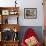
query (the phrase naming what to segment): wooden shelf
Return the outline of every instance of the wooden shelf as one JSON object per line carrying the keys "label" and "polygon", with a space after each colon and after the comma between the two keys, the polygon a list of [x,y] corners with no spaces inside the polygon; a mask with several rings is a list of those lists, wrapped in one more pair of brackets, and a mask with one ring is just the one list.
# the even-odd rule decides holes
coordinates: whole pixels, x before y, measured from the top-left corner
{"label": "wooden shelf", "polygon": [[[10,31],[14,31],[14,35],[15,35],[15,33],[18,33],[19,29],[20,29],[20,27],[18,23],[18,17],[19,17],[19,7],[0,7],[0,20],[1,20],[1,24],[0,24],[0,32],[3,33],[3,31],[4,29],[12,29]],[[15,38],[15,41],[12,40],[14,39],[15,36],[13,37],[14,38],[9,40],[9,41],[6,41],[3,39],[2,35],[4,35],[4,34],[1,34],[1,41],[0,41],[0,46],[18,46],[18,43],[19,42],[17,38],[17,42]],[[14,16],[15,17],[17,16],[17,24],[8,24],[8,20],[7,17],[9,17],[9,16]],[[18,38],[17,34],[16,34],[16,37]],[[16,20],[16,19],[14,21]],[[17,13],[16,12],[17,12]],[[6,19],[5,18],[6,18]],[[8,35],[8,34],[7,34]],[[12,35],[13,35],[13,34]],[[11,36],[11,35],[10,36]],[[12,38],[12,37],[11,38]]]}
{"label": "wooden shelf", "polygon": [[[19,12],[19,7],[0,7],[0,13],[1,19],[1,23],[4,24],[3,22],[6,22],[5,19],[5,17],[13,16],[16,17],[17,15],[17,25],[18,23]],[[7,23],[8,23],[8,17],[7,19]],[[10,13],[11,12],[13,13]],[[16,14],[16,12],[17,12],[17,13]],[[3,20],[4,20],[5,21],[3,21]]]}
{"label": "wooden shelf", "polygon": [[6,28],[12,29],[14,31],[15,28],[17,31],[18,32],[20,28],[19,24],[0,24],[1,31]]}
{"label": "wooden shelf", "polygon": [[6,43],[11,42],[9,43],[15,42],[19,42],[19,40],[14,40],[16,41],[9,40],[11,41],[2,41]]}
{"label": "wooden shelf", "polygon": [[5,10],[9,9],[7,10],[11,9],[10,10],[14,9],[18,10],[16,9],[19,9],[19,7],[0,7],[0,10]]}
{"label": "wooden shelf", "polygon": [[16,41],[6,41],[4,42],[5,41],[1,42],[1,45],[6,46],[18,46],[18,43],[20,42]]}

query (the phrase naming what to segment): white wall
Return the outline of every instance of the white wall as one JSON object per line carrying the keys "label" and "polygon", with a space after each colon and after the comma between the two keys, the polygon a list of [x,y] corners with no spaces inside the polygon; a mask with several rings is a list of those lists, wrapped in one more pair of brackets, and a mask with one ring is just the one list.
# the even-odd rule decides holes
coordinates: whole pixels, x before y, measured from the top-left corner
{"label": "white wall", "polygon": [[[17,0],[18,5],[16,5],[20,7],[19,14],[20,15],[19,18],[19,24],[22,26],[43,26],[43,11],[42,0]],[[24,8],[37,8],[37,19],[24,19]],[[3,6],[1,7],[6,6],[15,6],[15,5],[14,1],[16,0],[0,0],[0,6]]]}

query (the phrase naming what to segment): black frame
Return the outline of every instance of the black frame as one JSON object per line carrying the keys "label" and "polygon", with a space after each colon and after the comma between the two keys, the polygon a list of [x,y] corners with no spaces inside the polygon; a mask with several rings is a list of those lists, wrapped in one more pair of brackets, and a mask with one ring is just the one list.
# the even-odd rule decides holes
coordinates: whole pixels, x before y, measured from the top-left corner
{"label": "black frame", "polygon": [[[24,8],[24,19],[36,19],[37,18],[37,8]],[[33,13],[33,15],[30,15],[28,14],[29,16],[26,15],[27,14],[26,12],[29,11],[28,13],[31,11]],[[34,10],[34,11],[33,10]],[[32,11],[33,11],[33,12]]]}

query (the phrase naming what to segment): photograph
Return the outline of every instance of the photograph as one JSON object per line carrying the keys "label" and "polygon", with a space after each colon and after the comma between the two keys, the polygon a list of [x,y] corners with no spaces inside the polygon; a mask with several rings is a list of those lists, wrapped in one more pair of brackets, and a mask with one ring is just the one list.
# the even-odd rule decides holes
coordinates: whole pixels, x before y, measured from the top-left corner
{"label": "photograph", "polygon": [[35,8],[24,8],[24,18],[27,19],[36,19],[37,17],[37,9]]}

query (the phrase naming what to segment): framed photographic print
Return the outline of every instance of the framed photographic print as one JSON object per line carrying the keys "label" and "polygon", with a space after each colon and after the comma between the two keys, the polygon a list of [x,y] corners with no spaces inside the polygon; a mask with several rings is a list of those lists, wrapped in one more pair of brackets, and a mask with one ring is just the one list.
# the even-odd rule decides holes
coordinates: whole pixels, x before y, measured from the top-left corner
{"label": "framed photographic print", "polygon": [[1,31],[0,33],[0,42],[1,40]]}
{"label": "framed photographic print", "polygon": [[9,10],[2,10],[2,15],[9,15]]}
{"label": "framed photographic print", "polygon": [[1,23],[1,14],[0,16],[0,25]]}
{"label": "framed photographic print", "polygon": [[27,19],[36,19],[37,17],[37,8],[24,8],[24,18]]}

